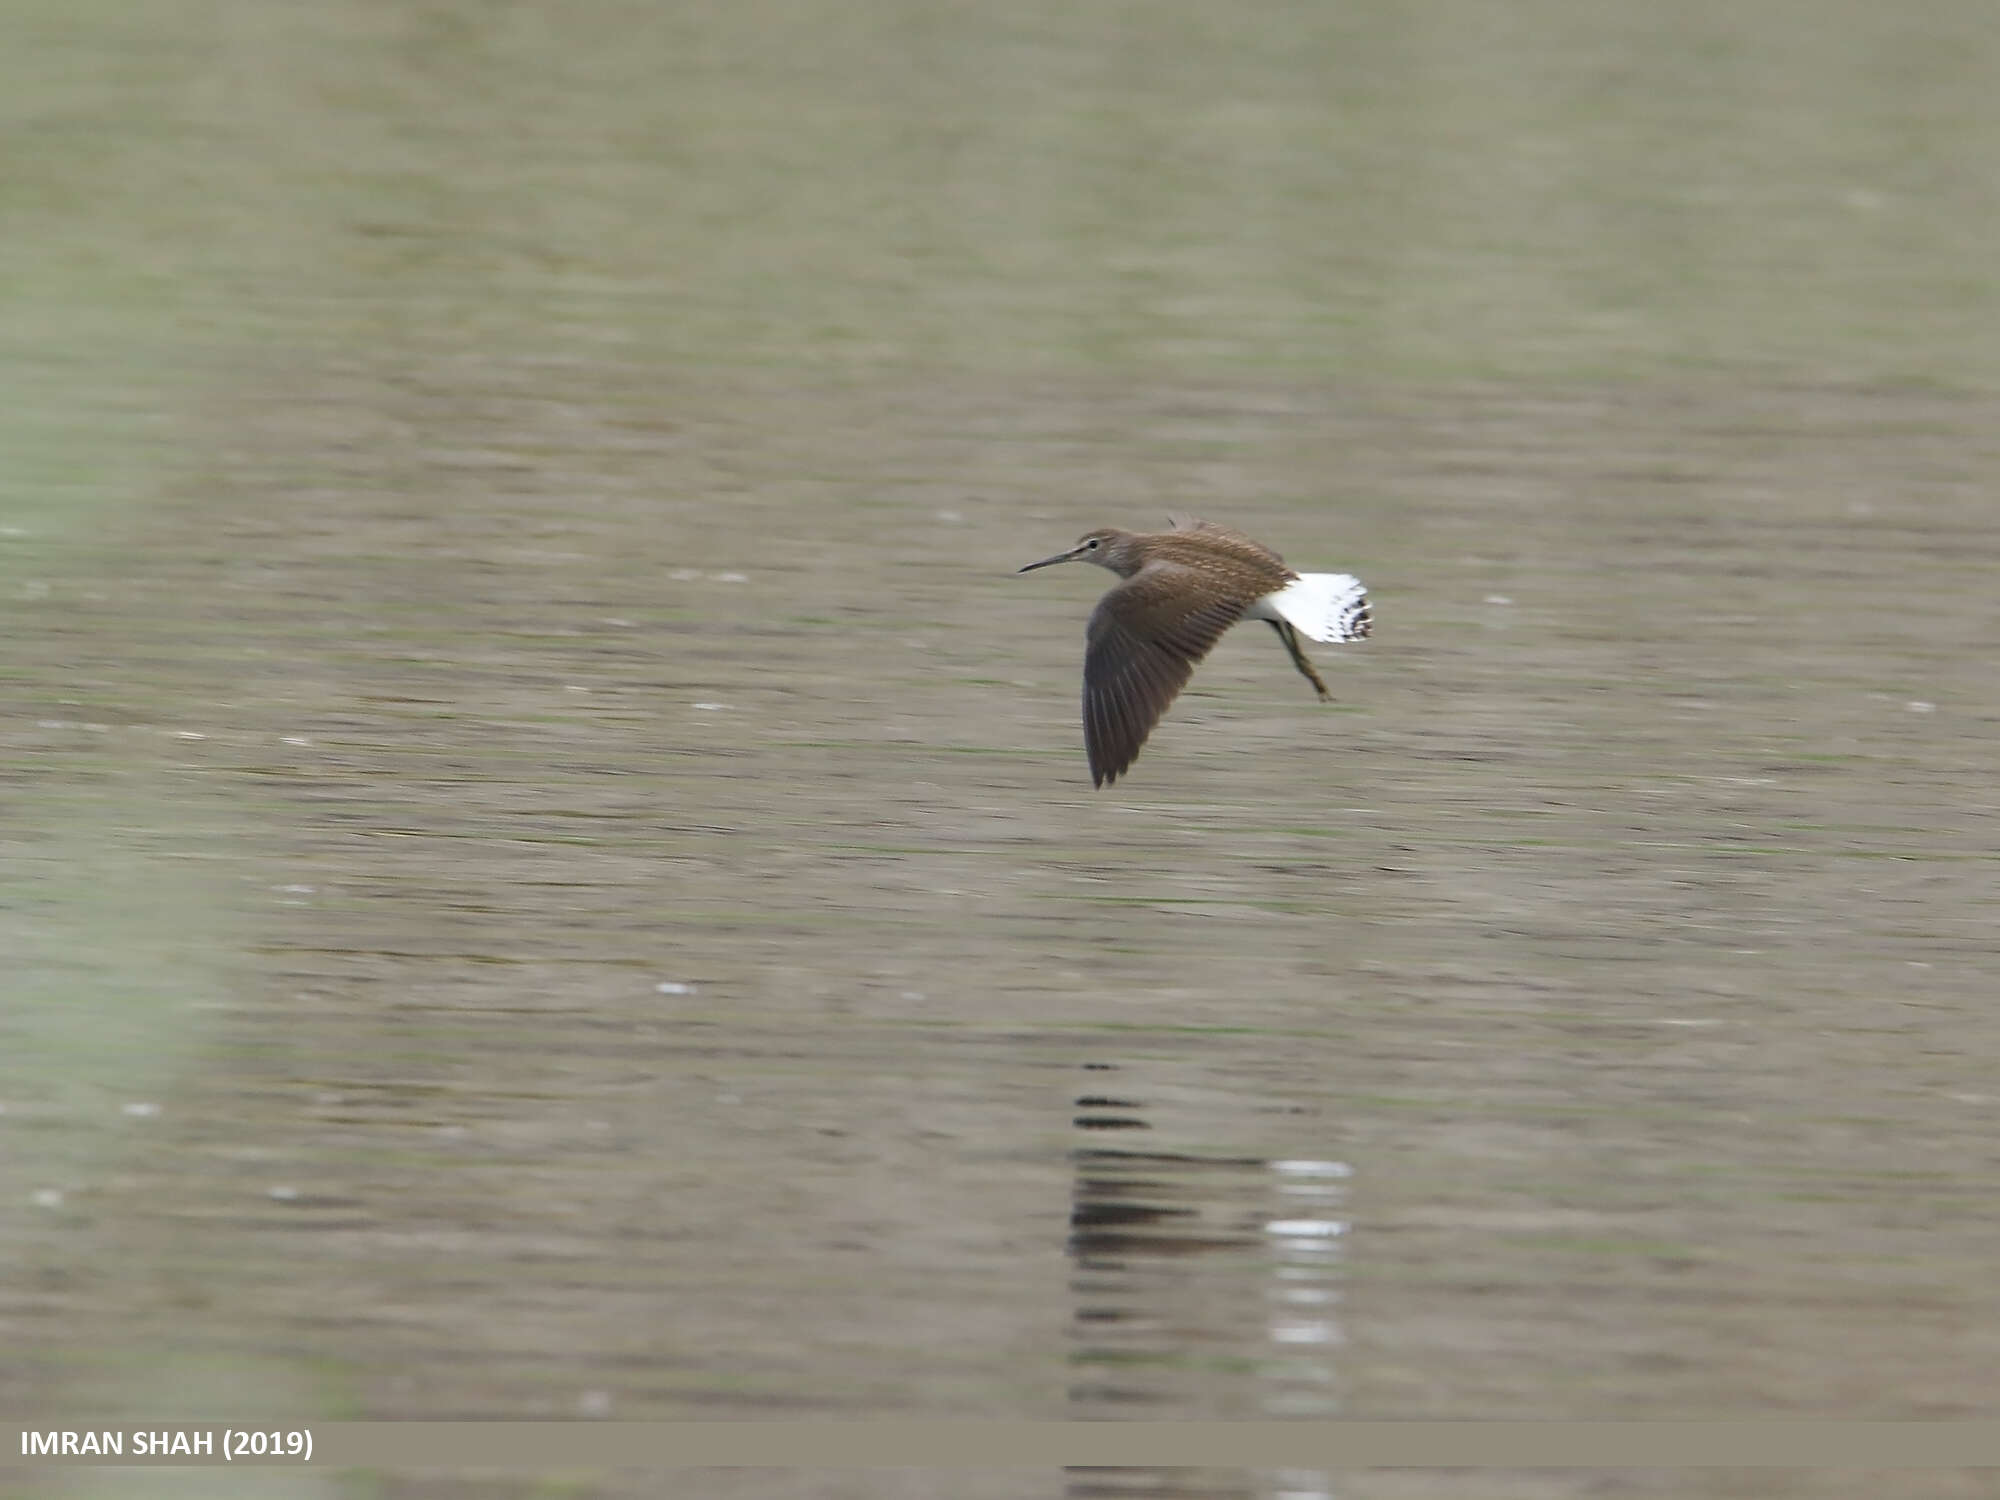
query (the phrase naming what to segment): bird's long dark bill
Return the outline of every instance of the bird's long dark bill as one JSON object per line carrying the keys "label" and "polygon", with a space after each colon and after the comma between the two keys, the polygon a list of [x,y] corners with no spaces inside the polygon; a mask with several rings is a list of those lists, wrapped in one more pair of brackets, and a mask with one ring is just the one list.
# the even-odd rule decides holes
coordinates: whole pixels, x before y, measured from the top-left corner
{"label": "bird's long dark bill", "polygon": [[1016,573],[1023,573],[1072,560],[1079,554],[1074,549],[1024,566],[1018,569]]}

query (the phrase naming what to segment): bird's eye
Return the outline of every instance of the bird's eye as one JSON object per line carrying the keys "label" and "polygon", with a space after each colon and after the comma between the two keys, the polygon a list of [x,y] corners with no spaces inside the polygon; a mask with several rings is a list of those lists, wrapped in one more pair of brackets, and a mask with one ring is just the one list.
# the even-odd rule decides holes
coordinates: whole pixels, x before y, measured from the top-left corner
{"label": "bird's eye", "polygon": [[1086,543],[1086,550],[1094,550],[1098,548],[1100,544],[1100,539],[1096,538],[1091,538]]}

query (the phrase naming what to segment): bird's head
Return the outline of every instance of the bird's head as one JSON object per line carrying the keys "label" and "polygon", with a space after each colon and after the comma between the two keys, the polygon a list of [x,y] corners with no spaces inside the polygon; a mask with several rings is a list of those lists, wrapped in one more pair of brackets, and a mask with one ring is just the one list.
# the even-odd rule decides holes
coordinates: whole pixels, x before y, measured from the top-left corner
{"label": "bird's head", "polygon": [[1142,562],[1138,555],[1137,536],[1114,528],[1099,528],[1084,534],[1075,546],[1065,551],[1018,569],[1021,573],[1061,563],[1079,560],[1088,561],[1128,577],[1137,571]]}

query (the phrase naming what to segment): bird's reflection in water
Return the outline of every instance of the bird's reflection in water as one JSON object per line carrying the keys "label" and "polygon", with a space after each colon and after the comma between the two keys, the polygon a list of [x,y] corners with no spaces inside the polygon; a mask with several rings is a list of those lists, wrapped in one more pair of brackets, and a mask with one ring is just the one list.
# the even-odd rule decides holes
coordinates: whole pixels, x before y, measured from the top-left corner
{"label": "bird's reflection in water", "polygon": [[[1073,1124],[1082,1137],[1076,1147],[1068,1251],[1073,1264],[1070,1410],[1075,1420],[1245,1420],[1336,1415],[1335,1352],[1341,1345],[1339,1273],[1348,1226],[1342,1212],[1351,1169],[1342,1162],[1309,1156],[1278,1159],[1147,1146],[1154,1125],[1137,1079],[1111,1064],[1091,1064],[1091,1082],[1074,1101]],[[1333,1500],[1330,1479],[1317,1471],[1162,1468],[1071,1469],[1065,1495],[1074,1500]]]}

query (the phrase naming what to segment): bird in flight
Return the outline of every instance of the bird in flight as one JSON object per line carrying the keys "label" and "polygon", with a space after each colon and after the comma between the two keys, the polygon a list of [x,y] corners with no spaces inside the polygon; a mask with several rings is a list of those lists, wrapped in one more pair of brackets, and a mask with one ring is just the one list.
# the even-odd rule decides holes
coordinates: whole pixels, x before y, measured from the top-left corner
{"label": "bird in flight", "polygon": [[1224,632],[1241,619],[1261,619],[1273,626],[1295,666],[1325,702],[1332,696],[1300,645],[1300,634],[1319,643],[1352,642],[1371,634],[1371,605],[1362,583],[1348,574],[1295,573],[1276,552],[1245,535],[1203,520],[1189,519],[1162,533],[1133,533],[1107,527],[1088,532],[1071,549],[1018,569],[1022,573],[1064,562],[1087,560],[1118,574],[1122,580],[1103,595],[1088,621],[1082,700],[1085,745],[1094,785],[1102,788],[1127,772],[1155,725]]}

